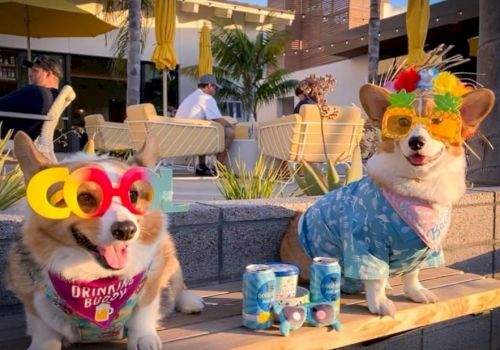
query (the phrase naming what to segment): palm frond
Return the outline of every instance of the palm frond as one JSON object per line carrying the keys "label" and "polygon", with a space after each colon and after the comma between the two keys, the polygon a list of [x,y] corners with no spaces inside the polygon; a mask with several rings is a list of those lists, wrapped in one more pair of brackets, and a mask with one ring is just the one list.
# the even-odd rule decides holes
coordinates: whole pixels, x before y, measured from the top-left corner
{"label": "palm frond", "polygon": [[[275,99],[287,96],[297,83],[297,81],[288,79],[289,72],[283,69],[276,68],[278,62],[276,57],[284,51],[286,46],[291,39],[290,33],[271,29],[261,30],[253,40],[241,29],[236,27],[230,28],[221,23],[215,22],[212,32],[212,50],[214,61],[218,63],[213,68],[213,73],[222,87],[216,94],[222,104],[229,100],[238,100],[242,102],[244,112],[247,116],[251,112],[255,114],[258,107]],[[191,66],[182,69],[182,72],[194,78],[197,68]],[[269,68],[273,69],[268,75]]]}

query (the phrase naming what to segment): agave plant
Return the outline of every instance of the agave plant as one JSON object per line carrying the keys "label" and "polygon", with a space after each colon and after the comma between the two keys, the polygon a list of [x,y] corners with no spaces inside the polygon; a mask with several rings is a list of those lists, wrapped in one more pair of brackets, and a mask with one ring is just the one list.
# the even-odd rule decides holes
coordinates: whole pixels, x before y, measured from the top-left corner
{"label": "agave plant", "polygon": [[360,179],[363,175],[363,166],[360,147],[359,145],[354,149],[352,161],[348,167],[344,176],[341,178],[336,168],[338,162],[328,161],[326,164],[326,172],[318,165],[303,160],[299,169],[300,171],[295,174],[295,180],[300,189],[307,195],[312,196],[322,195],[326,193]]}
{"label": "agave plant", "polygon": [[5,210],[14,204],[25,195],[25,188],[23,175],[18,165],[16,165],[13,169],[7,170],[6,168],[6,164],[9,159],[9,151],[5,152],[5,149],[8,141],[12,135],[13,130],[9,130],[6,135],[5,138],[0,140],[0,210]]}
{"label": "agave plant", "polygon": [[297,184],[304,194],[312,196],[321,195],[352,182],[360,179],[363,174],[363,166],[361,154],[361,149],[359,143],[354,150],[352,160],[345,173],[345,176],[341,177],[337,171],[338,160],[342,155],[336,161],[329,160],[324,134],[324,119],[330,119],[334,120],[338,115],[338,109],[328,106],[325,95],[332,90],[335,85],[336,81],[331,75],[319,76],[313,74],[298,83],[301,90],[315,101],[319,110],[320,118],[321,133],[324,156],[326,160],[325,165],[320,165],[302,160],[298,169],[294,176]]}
{"label": "agave plant", "polygon": [[285,168],[278,168],[266,165],[265,157],[261,154],[255,165],[252,169],[247,169],[243,161],[238,160],[234,161],[237,172],[216,160],[216,166],[219,176],[217,179],[217,186],[226,200],[267,198],[278,197],[283,195],[285,189],[288,184],[287,182],[280,182],[281,179],[285,178],[289,171]]}

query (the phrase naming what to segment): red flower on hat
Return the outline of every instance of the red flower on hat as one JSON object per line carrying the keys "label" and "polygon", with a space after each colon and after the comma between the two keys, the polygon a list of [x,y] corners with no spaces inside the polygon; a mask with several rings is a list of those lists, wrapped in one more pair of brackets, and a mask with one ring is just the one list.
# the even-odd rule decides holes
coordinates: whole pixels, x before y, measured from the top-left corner
{"label": "red flower on hat", "polygon": [[407,92],[413,92],[417,87],[418,81],[420,80],[420,76],[418,72],[412,67],[404,70],[399,73],[396,78],[394,82],[394,88],[397,92],[403,89]]}

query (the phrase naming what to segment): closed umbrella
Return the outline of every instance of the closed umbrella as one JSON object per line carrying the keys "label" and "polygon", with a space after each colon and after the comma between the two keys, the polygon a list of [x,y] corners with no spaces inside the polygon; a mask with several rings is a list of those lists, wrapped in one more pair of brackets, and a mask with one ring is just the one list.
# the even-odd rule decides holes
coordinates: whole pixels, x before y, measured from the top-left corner
{"label": "closed umbrella", "polygon": [[27,37],[27,56],[30,61],[31,57],[30,37],[40,38],[53,37],[85,37],[96,36],[107,32],[115,28],[113,25],[101,20],[91,13],[83,10],[71,3],[65,0],[0,0],[0,33]]}
{"label": "closed umbrella", "polygon": [[409,66],[414,65],[422,65],[425,61],[425,53],[423,49],[428,29],[430,12],[429,0],[408,0],[408,4],[406,20],[408,43],[408,55],[406,64]]}
{"label": "closed umbrella", "polygon": [[200,36],[199,47],[199,52],[198,75],[199,77],[205,74],[212,74],[212,59],[211,42],[210,31],[206,23],[202,28]]}
{"label": "closed umbrella", "polygon": [[164,114],[167,110],[167,70],[174,70],[177,64],[177,58],[174,49],[175,28],[176,10],[176,0],[155,0],[155,7],[154,11],[155,15],[155,23],[156,45],[152,56],[152,60],[158,70],[163,70],[163,106]]}

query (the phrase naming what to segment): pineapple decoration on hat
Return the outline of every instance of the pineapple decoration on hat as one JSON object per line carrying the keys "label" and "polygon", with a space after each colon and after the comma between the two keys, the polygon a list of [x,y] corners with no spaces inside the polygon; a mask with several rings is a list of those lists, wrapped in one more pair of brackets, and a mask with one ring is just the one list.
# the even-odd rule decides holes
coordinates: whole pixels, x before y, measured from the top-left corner
{"label": "pineapple decoration on hat", "polygon": [[[379,84],[389,91],[389,105],[383,116],[381,127],[382,137],[386,139],[399,139],[405,137],[410,130],[417,124],[425,125],[432,137],[445,143],[455,146],[465,145],[473,155],[478,156],[468,145],[465,141],[475,134],[492,147],[490,142],[478,130],[462,125],[462,118],[460,110],[463,100],[463,96],[479,87],[479,84],[470,78],[460,79],[458,75],[445,70],[469,60],[464,58],[460,55],[456,55],[449,58],[443,58],[453,46],[440,45],[428,54],[428,58],[423,65],[404,68],[405,60],[399,65],[395,59],[393,65]],[[420,108],[414,109],[416,100],[421,100]],[[432,107],[425,108],[428,104]]]}

